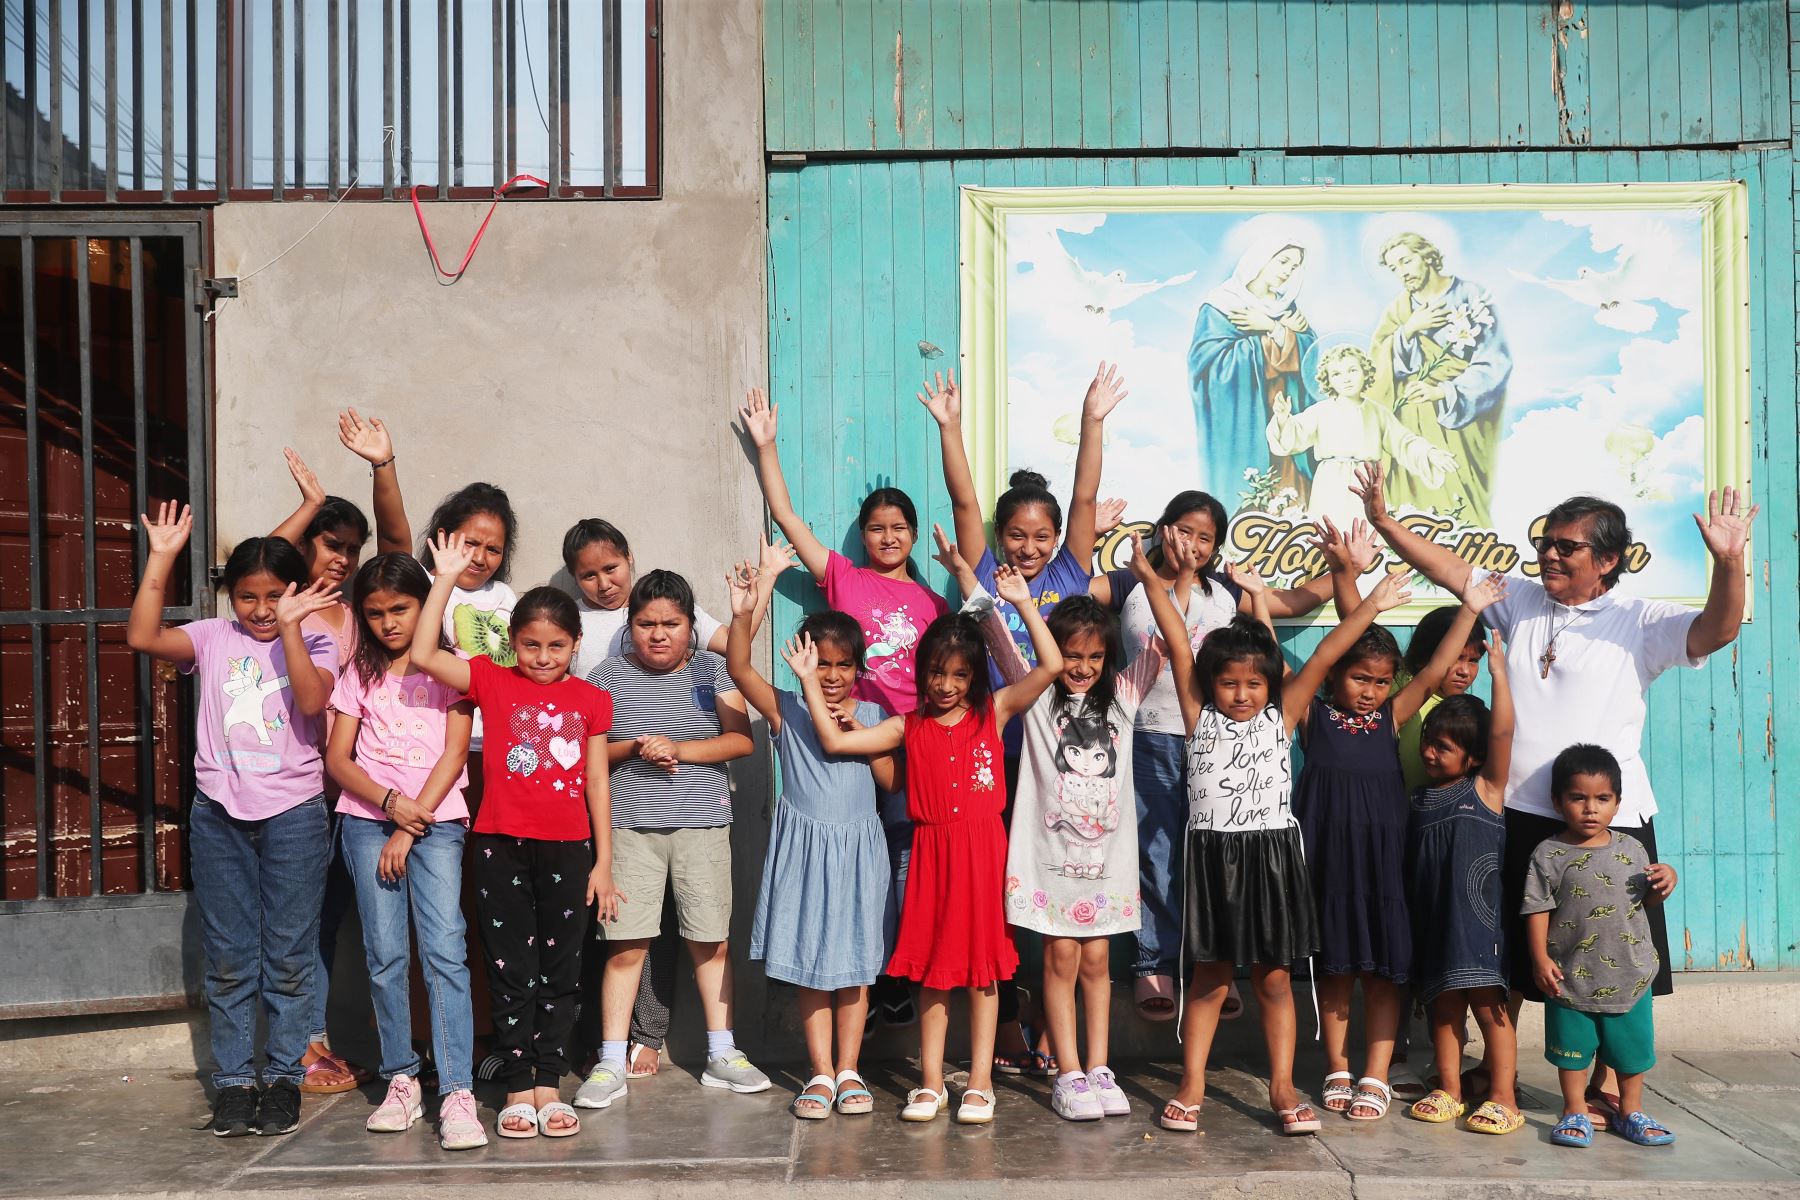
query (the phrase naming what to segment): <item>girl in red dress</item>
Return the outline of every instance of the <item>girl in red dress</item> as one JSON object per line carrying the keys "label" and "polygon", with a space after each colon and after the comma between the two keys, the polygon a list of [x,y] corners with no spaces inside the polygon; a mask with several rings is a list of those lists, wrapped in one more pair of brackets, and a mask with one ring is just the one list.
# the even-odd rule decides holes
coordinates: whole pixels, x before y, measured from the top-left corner
{"label": "girl in red dress", "polygon": [[[956,1115],[960,1123],[985,1124],[993,1119],[992,1069],[998,1010],[997,982],[1011,977],[1018,963],[1003,908],[1006,838],[1001,816],[1006,796],[1000,728],[1030,707],[1062,670],[1061,653],[1033,604],[1025,580],[1008,566],[996,574],[996,589],[1024,618],[1036,652],[1036,666],[1018,682],[990,693],[985,646],[978,621],[965,614],[950,614],[933,621],[919,643],[916,658],[919,708],[912,714],[893,717],[870,729],[843,729],[813,678],[802,681],[822,748],[829,754],[880,755],[905,746],[909,815],[914,825],[914,839],[896,946],[887,973],[920,983],[922,1086],[909,1092],[902,1119],[927,1122],[948,1107],[943,1071],[950,989],[969,988],[971,1065],[969,1084]],[[807,646],[790,642],[789,655],[804,655]]]}

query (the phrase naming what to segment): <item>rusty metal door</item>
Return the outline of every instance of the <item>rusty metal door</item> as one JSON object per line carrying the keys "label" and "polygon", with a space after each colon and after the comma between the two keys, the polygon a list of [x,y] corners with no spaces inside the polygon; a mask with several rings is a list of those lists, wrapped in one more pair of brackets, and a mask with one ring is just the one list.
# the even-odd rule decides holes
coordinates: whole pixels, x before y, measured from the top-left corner
{"label": "rusty metal door", "polygon": [[193,723],[188,690],[172,670],[129,651],[123,629],[143,557],[137,514],[165,498],[189,501],[197,515],[192,545],[176,574],[164,618],[176,622],[212,615],[204,549],[210,546],[203,329],[197,298],[203,244],[200,212],[70,212],[0,211],[0,818],[0,962],[0,1018],[179,1006],[196,990],[198,953],[188,909],[184,840]]}

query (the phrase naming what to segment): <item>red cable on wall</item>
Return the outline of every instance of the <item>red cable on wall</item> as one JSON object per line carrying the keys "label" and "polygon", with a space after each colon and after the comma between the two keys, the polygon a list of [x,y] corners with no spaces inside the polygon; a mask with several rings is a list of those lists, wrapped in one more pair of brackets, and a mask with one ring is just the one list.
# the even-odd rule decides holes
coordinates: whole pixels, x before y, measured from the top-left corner
{"label": "red cable on wall", "polygon": [[500,202],[511,189],[523,182],[546,188],[550,185],[544,180],[528,174],[519,174],[510,179],[494,191],[494,199],[463,258],[454,272],[446,270],[442,265],[418,197],[421,188],[436,185],[415,184],[410,193],[411,202],[434,269],[441,281],[456,282],[466,271]]}

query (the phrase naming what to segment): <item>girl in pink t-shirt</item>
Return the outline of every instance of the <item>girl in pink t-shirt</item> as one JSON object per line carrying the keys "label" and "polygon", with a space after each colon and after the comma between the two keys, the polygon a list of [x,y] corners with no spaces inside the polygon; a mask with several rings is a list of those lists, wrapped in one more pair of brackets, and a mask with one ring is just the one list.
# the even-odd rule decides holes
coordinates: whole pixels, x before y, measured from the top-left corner
{"label": "girl in pink t-shirt", "polygon": [[404,1132],[423,1115],[419,1056],[413,1048],[408,990],[409,921],[416,934],[429,995],[440,1101],[439,1141],[446,1151],[486,1145],[472,1092],[472,1015],[460,891],[468,812],[464,791],[473,710],[459,692],[413,667],[410,647],[432,582],[421,565],[406,553],[386,553],[364,564],[353,578],[352,607],[361,622],[354,657],[334,688],[327,768],[343,790],[337,806],[341,850],[355,887],[388,1093],[365,1125],[372,1132]]}
{"label": "girl in pink t-shirt", "polygon": [[797,552],[802,563],[825,590],[828,605],[856,619],[866,639],[865,666],[853,695],[880,704],[889,714],[904,715],[917,708],[914,652],[924,629],[949,610],[944,599],[921,583],[909,560],[920,528],[913,502],[905,492],[893,487],[878,488],[865,498],[856,517],[868,566],[857,566],[827,547],[794,509],[781,468],[776,441],[778,406],[770,406],[762,389],[750,389],[746,405],[738,410],[745,430],[757,450],[760,482],[773,519]]}
{"label": "girl in pink t-shirt", "polygon": [[[323,579],[307,587],[306,561],[282,538],[248,538],[233,550],[222,573],[232,615],[178,626],[163,625],[174,570],[192,531],[190,509],[165,502],[154,520],[144,516],[148,554],[127,624],[126,641],[133,650],[173,664],[196,679],[195,793],[188,820],[195,894],[208,970],[206,983],[217,1094],[210,1128],[217,1136],[288,1133],[298,1125],[317,935],[329,840],[321,750],[325,712],[337,671],[337,653],[327,636],[303,632],[305,618],[337,602],[337,592]],[[259,1090],[253,1033],[259,1008],[267,1013],[265,1090]]]}

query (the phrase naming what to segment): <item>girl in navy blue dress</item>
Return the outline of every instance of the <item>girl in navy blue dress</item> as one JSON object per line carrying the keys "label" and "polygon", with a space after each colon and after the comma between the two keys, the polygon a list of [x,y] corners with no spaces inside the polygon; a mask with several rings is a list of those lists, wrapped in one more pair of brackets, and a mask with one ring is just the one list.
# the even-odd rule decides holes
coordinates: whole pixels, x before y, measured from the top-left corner
{"label": "girl in navy blue dress", "polygon": [[[1320,914],[1320,953],[1314,961],[1327,1062],[1322,1100],[1324,1107],[1358,1121],[1382,1118],[1392,1099],[1387,1077],[1401,1016],[1399,986],[1409,979],[1413,954],[1411,925],[1406,904],[1405,855],[1409,805],[1397,750],[1397,732],[1439,684],[1456,659],[1479,612],[1505,593],[1502,585],[1470,589],[1456,623],[1426,668],[1396,693],[1388,695],[1402,655],[1391,633],[1379,626],[1370,627],[1328,675],[1322,695],[1313,701],[1301,728],[1306,761],[1295,790],[1293,807],[1300,826]],[[1360,978],[1364,989],[1366,1060],[1362,1078],[1351,1075],[1348,1056],[1349,1012],[1353,988]]]}

